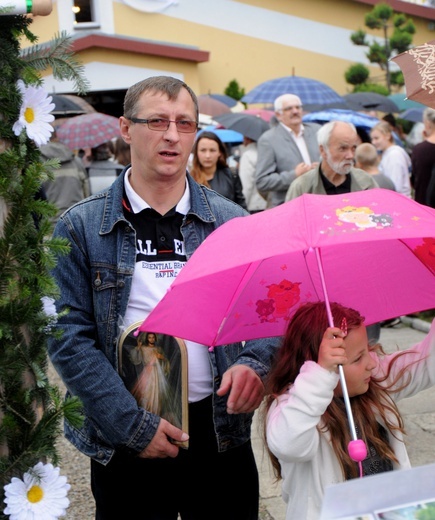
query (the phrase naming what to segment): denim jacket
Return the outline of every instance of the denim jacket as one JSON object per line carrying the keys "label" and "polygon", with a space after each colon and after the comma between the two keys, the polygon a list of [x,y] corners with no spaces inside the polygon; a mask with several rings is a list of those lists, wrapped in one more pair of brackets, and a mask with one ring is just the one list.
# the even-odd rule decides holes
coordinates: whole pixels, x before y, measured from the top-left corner
{"label": "denim jacket", "polygon": [[[55,228],[54,236],[66,238],[70,244],[70,253],[59,257],[53,273],[61,294],[56,304],[57,311],[70,310],[59,316],[55,328],[63,335],[54,334],[50,337],[48,347],[50,359],[67,387],[67,395],[75,395],[81,399],[85,418],[83,426],[79,430],[65,420],[65,436],[83,453],[103,464],[108,464],[114,452],[139,453],[147,446],[155,434],[160,418],[138,406],[135,399],[127,389],[118,373],[117,344],[119,319],[125,315],[129,298],[136,258],[135,232],[124,216],[122,202],[125,170],[109,188],[76,204],[62,215]],[[267,373],[278,343],[278,338],[257,340],[216,347],[209,355],[212,370],[214,423],[219,450],[223,451],[246,442],[250,437],[252,414],[226,414],[227,396],[216,396],[223,373],[234,364],[249,365],[263,380]],[[231,218],[248,215],[244,209],[213,191],[197,183],[187,174],[191,196],[191,208],[181,225],[188,259],[204,239],[219,226]]]}

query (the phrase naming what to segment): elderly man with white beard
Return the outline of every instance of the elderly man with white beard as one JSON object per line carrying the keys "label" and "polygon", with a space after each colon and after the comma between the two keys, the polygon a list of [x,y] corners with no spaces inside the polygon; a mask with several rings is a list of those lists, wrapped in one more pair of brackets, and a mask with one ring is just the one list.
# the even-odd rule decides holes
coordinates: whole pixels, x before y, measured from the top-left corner
{"label": "elderly man with white beard", "polygon": [[322,126],[317,133],[317,139],[320,151],[321,161],[317,167],[297,178],[291,183],[285,200],[289,201],[305,193],[321,194],[328,195],[339,194],[370,189],[379,187],[373,177],[364,171],[354,167],[354,159],[356,147],[358,143],[358,136],[355,125],[341,121],[332,121]]}

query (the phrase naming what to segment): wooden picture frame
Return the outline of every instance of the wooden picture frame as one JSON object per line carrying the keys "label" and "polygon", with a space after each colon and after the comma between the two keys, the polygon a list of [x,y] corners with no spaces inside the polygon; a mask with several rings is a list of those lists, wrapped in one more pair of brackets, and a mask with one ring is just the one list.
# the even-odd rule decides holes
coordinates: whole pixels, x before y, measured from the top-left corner
{"label": "wooden picture frame", "polygon": [[[167,335],[148,331],[137,332],[143,321],[132,324],[126,328],[120,337],[118,344],[118,357],[119,373],[127,388],[133,395],[140,406],[147,410],[167,420],[172,424],[188,433],[188,398],[187,349],[185,343],[182,339]],[[174,443],[184,448],[188,448],[188,441],[182,442],[174,441]]]}

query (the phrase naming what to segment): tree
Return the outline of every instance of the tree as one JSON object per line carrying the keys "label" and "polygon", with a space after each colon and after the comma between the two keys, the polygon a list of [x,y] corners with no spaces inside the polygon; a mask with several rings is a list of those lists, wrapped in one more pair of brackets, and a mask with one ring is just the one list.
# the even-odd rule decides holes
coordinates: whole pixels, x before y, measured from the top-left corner
{"label": "tree", "polygon": [[[374,30],[381,30],[383,37],[383,44],[376,41],[370,42],[367,37],[367,33],[360,29],[351,34],[351,41],[356,45],[368,47],[367,57],[371,63],[378,64],[385,73],[387,91],[391,94],[391,87],[393,84],[398,85],[404,85],[403,74],[400,72],[391,73],[390,69],[389,62],[391,56],[405,51],[409,49],[412,43],[412,36],[416,31],[414,23],[403,14],[395,14],[391,6],[387,4],[381,3],[375,6],[365,17],[365,26]],[[391,29],[394,29],[391,35],[388,34]]]}
{"label": "tree", "polygon": [[245,89],[240,87],[236,79],[230,81],[227,87],[225,88],[224,93],[225,94],[233,98],[233,99],[240,100],[245,94]]}
{"label": "tree", "polygon": [[[53,176],[54,161],[43,163],[37,144],[23,131],[17,136],[13,128],[19,117],[23,96],[18,84],[40,87],[42,83],[39,71],[51,68],[56,78],[74,80],[79,91],[83,91],[88,83],[81,77],[81,68],[68,51],[72,41],[65,34],[55,37],[50,44],[40,47],[34,45],[21,52],[19,42],[23,38],[34,44],[37,40],[28,27],[32,19],[24,15],[7,15],[0,11],[0,137],[0,418],[0,503],[4,501],[4,485],[9,483],[13,476],[20,477],[38,462],[59,462],[55,443],[61,431],[61,422],[64,415],[76,425],[81,422],[80,403],[74,398],[64,401],[59,390],[48,382],[46,343],[54,317],[45,311],[42,297],[54,297],[58,291],[50,272],[58,254],[66,254],[69,246],[65,242],[51,238],[52,229],[49,218],[55,214],[56,208],[38,197],[42,182]],[[0,518],[7,518],[1,512]]]}

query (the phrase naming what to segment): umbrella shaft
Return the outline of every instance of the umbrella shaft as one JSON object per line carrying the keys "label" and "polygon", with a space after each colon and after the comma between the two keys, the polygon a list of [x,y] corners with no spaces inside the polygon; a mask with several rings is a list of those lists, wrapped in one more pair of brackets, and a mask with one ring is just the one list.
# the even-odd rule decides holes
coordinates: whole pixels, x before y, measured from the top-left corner
{"label": "umbrella shaft", "polygon": [[339,374],[340,378],[343,395],[344,400],[347,412],[351,434],[353,440],[357,440],[357,436],[351,408],[351,406],[344,374],[343,367],[342,365],[338,365]]}

